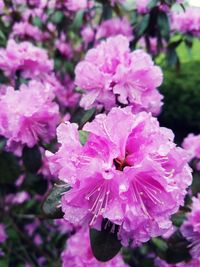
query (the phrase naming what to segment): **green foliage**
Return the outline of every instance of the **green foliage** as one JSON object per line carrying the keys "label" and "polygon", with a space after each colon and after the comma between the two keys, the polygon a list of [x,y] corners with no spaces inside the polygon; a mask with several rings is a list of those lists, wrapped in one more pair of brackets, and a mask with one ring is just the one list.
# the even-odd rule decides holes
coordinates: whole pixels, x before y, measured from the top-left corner
{"label": "green foliage", "polygon": [[63,216],[63,214],[60,207],[60,202],[62,194],[62,193],[67,191],[70,190],[70,186],[60,181],[60,182],[54,185],[54,186],[48,194],[42,205],[42,210],[44,214],[46,217],[55,219],[58,218],[62,218]]}
{"label": "green foliage", "polygon": [[163,110],[160,116],[160,120],[163,125],[168,127],[175,131],[178,141],[184,137],[190,132],[200,132],[200,77],[198,71],[200,65],[200,61],[195,61],[193,62],[189,62],[181,65],[180,71],[170,70],[164,70],[164,82],[160,89],[161,92],[164,96],[164,103]]}

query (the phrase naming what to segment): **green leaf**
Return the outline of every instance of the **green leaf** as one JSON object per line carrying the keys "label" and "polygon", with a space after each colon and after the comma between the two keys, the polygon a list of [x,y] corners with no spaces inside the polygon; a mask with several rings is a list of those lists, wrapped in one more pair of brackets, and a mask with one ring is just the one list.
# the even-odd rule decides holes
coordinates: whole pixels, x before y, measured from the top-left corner
{"label": "green leaf", "polygon": [[86,142],[88,138],[89,134],[89,132],[81,130],[79,130],[79,138],[82,145],[84,145]]}
{"label": "green leaf", "polygon": [[83,116],[81,120],[81,125],[83,125],[91,119],[94,115],[96,111],[96,109],[94,108],[91,109],[86,111]]}
{"label": "green leaf", "polygon": [[80,11],[76,13],[74,20],[71,26],[72,29],[78,29],[82,26],[83,22],[84,12],[85,11],[81,10]]}
{"label": "green leaf", "polygon": [[142,19],[138,24],[136,27],[136,30],[137,36],[142,36],[146,30],[148,26],[150,18],[150,15],[149,14],[145,14]]}
{"label": "green leaf", "polygon": [[39,28],[42,28],[42,23],[41,19],[37,16],[33,17],[33,24]]}
{"label": "green leaf", "polygon": [[66,184],[61,181],[57,182],[59,183],[56,183],[49,193],[47,195],[43,203],[42,204],[42,209],[43,213],[46,217],[54,219],[61,218],[63,217],[63,214],[60,207],[60,202],[62,194],[63,193],[69,191],[71,187],[67,184]]}
{"label": "green leaf", "polygon": [[56,24],[59,24],[62,20],[64,16],[63,12],[59,11],[57,11],[53,14],[52,18],[52,22]]}
{"label": "green leaf", "polygon": [[111,230],[113,226],[115,227],[117,227],[112,224],[112,226],[108,228],[104,229],[103,226],[101,231],[99,231],[95,229],[90,229],[90,239],[91,247],[93,254],[97,260],[104,262],[111,260],[114,256],[115,257],[120,250],[122,246],[120,242],[117,237],[117,232],[112,233]]}
{"label": "green leaf", "polygon": [[172,48],[169,48],[167,51],[166,58],[168,66],[173,67],[171,66],[175,66],[178,60],[178,58],[176,50]]}
{"label": "green leaf", "polygon": [[166,241],[161,238],[152,238],[151,240],[154,245],[160,250],[163,252],[165,252],[168,248]]}
{"label": "green leaf", "polygon": [[158,14],[158,21],[157,21],[160,31],[162,37],[167,41],[169,40],[170,36],[170,28],[168,16],[165,12],[161,11]]}
{"label": "green leaf", "polygon": [[24,165],[27,170],[32,173],[37,173],[37,172],[40,168],[42,164],[42,159],[40,151],[38,146],[36,144],[34,147],[30,148],[26,146],[24,147],[22,157]]}
{"label": "green leaf", "polygon": [[173,224],[174,225],[178,227],[180,227],[185,219],[186,218],[185,213],[184,213],[180,211],[178,212],[172,216],[172,220]]}
{"label": "green leaf", "polygon": [[158,0],[151,0],[148,4],[148,8],[151,9],[157,6]]}

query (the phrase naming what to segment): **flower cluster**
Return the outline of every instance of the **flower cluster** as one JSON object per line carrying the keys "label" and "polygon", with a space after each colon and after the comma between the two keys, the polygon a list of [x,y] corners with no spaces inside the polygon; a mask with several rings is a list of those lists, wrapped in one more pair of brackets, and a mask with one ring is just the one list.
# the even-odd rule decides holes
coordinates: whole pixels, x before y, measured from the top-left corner
{"label": "flower cluster", "polygon": [[27,85],[21,85],[20,89],[16,91],[13,87],[7,87],[4,93],[0,97],[0,135],[7,137],[7,148],[12,151],[19,155],[20,155],[23,147],[25,145],[29,147],[32,147],[40,141],[47,143],[55,136],[55,130],[57,125],[59,121],[59,111],[58,106],[53,100],[55,96],[54,95],[52,87],[48,84],[44,84],[38,81],[33,80]]}
{"label": "flower cluster", "polygon": [[162,95],[158,92],[157,87],[161,85],[162,81],[162,74],[161,69],[157,66],[155,66],[149,55],[141,50],[130,51],[129,46],[129,42],[127,38],[121,35],[109,38],[105,41],[101,42],[97,47],[90,50],[87,53],[84,60],[77,65],[75,71],[75,83],[82,89],[86,91],[81,100],[80,105],[86,109],[96,106],[102,106],[107,110],[115,106],[122,105],[131,105],[134,112],[144,110],[152,112],[154,114],[158,114],[162,105]]}
{"label": "flower cluster", "polygon": [[42,73],[47,73],[52,71],[53,67],[53,61],[51,61],[48,57],[47,51],[43,49],[36,47],[29,42],[25,42],[17,43],[13,40],[12,39],[8,41],[8,43],[6,49],[2,48],[1,47],[0,54],[0,67],[6,74],[10,76],[15,74],[17,70],[18,71],[22,72],[27,78],[31,77],[31,78],[38,75]]}
{"label": "flower cluster", "polygon": [[200,9],[198,8],[190,7],[192,8],[187,8],[187,10],[179,13],[177,12],[173,12],[172,15],[172,22],[171,26],[172,30],[177,31],[181,33],[187,34],[191,34],[197,37],[200,37]]}
{"label": "flower cluster", "polygon": [[147,241],[150,237],[160,235],[166,232],[171,226],[170,216],[178,210],[183,201],[186,191],[192,180],[191,171],[187,163],[187,157],[184,150],[176,147],[173,141],[173,133],[165,128],[160,128],[157,119],[144,112],[134,115],[129,108],[122,109],[114,107],[107,115],[103,114],[96,116],[94,121],[85,125],[83,130],[89,133],[88,139],[84,146],[80,144],[78,126],[70,123],[62,124],[57,128],[58,141],[61,145],[57,153],[49,155],[50,167],[53,173],[58,175],[60,179],[70,184],[73,188],[62,196],[62,208],[66,220],[74,224],[87,224],[98,229],[104,217],[113,223],[120,226],[119,237],[125,245],[129,239],[134,239],[135,243]]}

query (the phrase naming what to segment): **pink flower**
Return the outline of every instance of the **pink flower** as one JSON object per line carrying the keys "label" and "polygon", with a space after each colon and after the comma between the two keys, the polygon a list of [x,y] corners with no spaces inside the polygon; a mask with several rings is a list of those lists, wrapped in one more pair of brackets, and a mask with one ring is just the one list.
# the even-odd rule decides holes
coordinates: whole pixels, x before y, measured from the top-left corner
{"label": "pink flower", "polygon": [[54,224],[58,226],[59,232],[61,232],[63,234],[69,234],[69,233],[74,231],[75,230],[72,224],[71,224],[63,219],[56,219],[55,221],[54,219]]}
{"label": "pink flower", "polygon": [[8,75],[14,75],[17,70],[22,71],[25,75],[26,73],[26,77],[31,77],[31,78],[35,76],[50,72],[53,70],[53,61],[50,60],[46,51],[40,48],[36,47],[29,42],[22,42],[18,44],[13,40],[9,40],[6,49],[2,48],[0,50],[0,68]]}
{"label": "pink flower", "polygon": [[81,30],[81,35],[85,44],[87,45],[94,40],[94,36],[95,34],[93,29],[89,26],[85,27]]}
{"label": "pink flower", "polygon": [[31,148],[41,140],[47,143],[55,136],[55,130],[59,120],[59,110],[57,105],[54,101],[53,103],[54,95],[51,85],[32,80],[28,85],[22,84],[19,91],[15,91],[13,87],[8,87],[5,94],[0,97],[0,134],[7,138],[7,148],[12,151],[19,155],[20,155],[24,144]]}
{"label": "pink flower", "polygon": [[103,114],[97,115],[94,121],[85,125],[83,130],[90,133],[84,147],[80,142],[79,138],[78,125],[69,122],[61,124],[57,129],[58,141],[61,145],[57,153],[49,155],[50,168],[53,174],[58,176],[62,180],[71,185],[72,189],[65,193],[62,198],[62,207],[65,219],[75,225],[88,225],[99,228],[103,218],[107,218],[111,222],[119,226],[119,237],[125,246],[133,238],[135,243],[147,241],[151,237],[162,235],[171,228],[170,216],[178,210],[179,206],[183,204],[183,200],[186,193],[186,189],[192,182],[191,170],[188,165],[185,151],[174,144],[172,131],[166,128],[160,128],[157,119],[144,111],[134,115],[129,108],[122,109],[114,107],[107,115]]}
{"label": "pink flower", "polygon": [[73,108],[77,105],[80,99],[80,93],[75,92],[75,87],[74,82],[70,77],[69,75],[66,75],[63,77],[62,78],[57,75],[57,77],[53,74],[49,75],[47,75],[43,76],[41,80],[44,82],[49,83],[52,87],[55,95],[58,101],[58,102],[62,107]]}
{"label": "pink flower", "polygon": [[131,105],[135,113],[142,110],[150,111],[154,114],[158,114],[162,105],[162,96],[156,88],[162,83],[162,73],[160,67],[155,66],[149,55],[141,50],[135,50],[134,52],[130,52],[128,39],[125,36],[120,35],[108,38],[106,41],[101,42],[97,47],[90,50],[87,53],[84,60],[77,65],[75,71],[75,83],[82,89],[86,91],[81,100],[80,105],[86,109],[88,109],[94,106],[104,106],[106,110],[108,110],[117,105]]}
{"label": "pink flower", "polygon": [[178,31],[178,32],[191,34],[195,36],[200,37],[200,8],[190,7],[188,8],[187,8],[185,12],[173,12],[171,18],[171,27],[173,31]]}
{"label": "pink flower", "polygon": [[62,33],[59,39],[56,40],[55,46],[59,51],[60,53],[66,57],[66,58],[71,59],[73,55],[72,47],[71,47],[70,43],[66,42],[64,33]]}
{"label": "pink flower", "polygon": [[133,35],[131,26],[128,20],[125,17],[121,19],[119,18],[114,18],[104,21],[99,27],[96,34],[96,38],[97,40],[103,38],[117,35],[121,34],[125,36],[130,40],[134,39],[133,38]]}
{"label": "pink flower", "polygon": [[42,41],[43,37],[43,33],[38,27],[34,26],[31,24],[27,22],[17,22],[19,23],[15,23],[12,30],[11,37],[14,38],[16,36],[24,38],[25,37],[30,37],[37,41]]}
{"label": "pink flower", "polygon": [[64,2],[63,0],[64,4],[68,10],[73,11],[78,11],[82,9],[86,9],[88,5],[88,1],[86,0],[78,0],[80,1],[74,0],[64,0]]}
{"label": "pink flower", "polygon": [[5,228],[4,224],[0,224],[0,243],[4,243],[7,238],[6,231],[5,233]]}
{"label": "pink flower", "polygon": [[149,10],[148,5],[150,1],[151,0],[136,0],[136,8],[138,12],[142,14],[148,12]]}
{"label": "pink flower", "polygon": [[[149,48],[150,48],[150,52],[152,55],[156,55],[160,52],[158,48],[158,42],[156,37],[150,37],[149,39],[149,43],[150,47]],[[139,44],[140,48],[145,49],[147,48],[146,45],[145,38],[141,38],[139,41]],[[163,39],[163,43],[162,45],[164,46],[161,51],[164,52],[166,51],[166,47],[167,45],[165,41]]]}
{"label": "pink flower", "polygon": [[181,227],[181,231],[184,236],[185,236],[187,240],[191,242],[190,249],[191,255],[195,258],[200,260],[200,193],[197,197],[193,197],[192,199],[193,201],[191,209],[191,212],[187,214],[187,219],[183,224]]}
{"label": "pink flower", "polygon": [[124,267],[128,266],[128,265],[124,263],[122,258],[121,255],[118,255],[111,260],[105,263],[100,262],[95,259],[92,253],[90,246],[89,234],[88,229],[82,229],[68,239],[67,243],[67,247],[65,251],[63,251],[61,256],[62,258],[62,267],[76,267],[74,266],[81,267]]}
{"label": "pink flower", "polygon": [[[183,143],[182,147],[188,151],[189,160],[196,158],[199,160],[200,160],[200,135],[189,134],[184,140]],[[197,169],[200,170],[200,163],[197,163]]]}
{"label": "pink flower", "polygon": [[4,3],[4,1],[2,0],[0,0],[0,14],[3,14],[3,10],[5,6]]}
{"label": "pink flower", "polygon": [[19,192],[15,194],[10,193],[12,194],[10,194],[6,195],[5,201],[7,205],[16,205],[21,204],[28,200],[30,198],[29,194],[25,191],[21,191],[23,192]]}

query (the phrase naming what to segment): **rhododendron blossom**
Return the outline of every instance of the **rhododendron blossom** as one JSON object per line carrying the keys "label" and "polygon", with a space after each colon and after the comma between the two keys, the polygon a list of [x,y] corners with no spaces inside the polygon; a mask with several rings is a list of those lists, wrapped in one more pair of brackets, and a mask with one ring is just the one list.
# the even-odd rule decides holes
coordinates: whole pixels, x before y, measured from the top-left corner
{"label": "rhododendron blossom", "polygon": [[147,241],[151,237],[161,235],[167,232],[171,227],[170,216],[178,210],[179,206],[183,204],[183,200],[186,193],[186,189],[191,183],[192,178],[190,169],[187,163],[187,154],[183,149],[177,148],[173,141],[173,134],[171,130],[159,127],[158,121],[150,113],[142,112],[134,115],[129,108],[113,108],[107,115],[103,114],[97,115],[92,123],[87,123],[82,129],[90,134],[84,146],[80,144],[78,128],[77,124],[63,123],[57,128],[58,141],[61,145],[57,153],[53,154],[48,153],[51,172],[62,180],[70,184],[72,188],[62,196],[62,209],[66,220],[76,225],[89,225],[99,230],[103,217],[119,226],[118,236],[126,246],[129,239],[133,239],[135,243]]}
{"label": "rhododendron blossom", "polygon": [[161,70],[157,65],[156,67],[148,54],[141,50],[130,51],[128,39],[125,36],[119,35],[118,36],[109,38],[105,41],[103,41],[95,48],[89,50],[86,55],[84,60],[77,65],[75,71],[75,82],[79,87],[85,91],[80,103],[80,105],[86,109],[96,106],[103,106],[108,110],[112,107],[120,105],[131,105],[135,113],[142,110],[150,111],[155,115],[159,113],[162,105],[162,95],[158,92],[157,88],[162,82],[162,74]]}
{"label": "rhododendron blossom", "polygon": [[[200,135],[189,134],[184,140],[183,143],[183,148],[187,150],[189,155],[189,159],[191,160],[195,158],[199,160],[200,160]],[[198,162],[196,166],[197,169],[200,170],[200,162]]]}
{"label": "rhododendron blossom", "polygon": [[191,243],[189,247],[190,248],[190,252],[193,257],[200,260],[200,193],[197,197],[193,197],[192,199],[193,201],[191,209],[191,212],[187,214],[187,219],[183,224],[181,227],[182,234],[186,237],[187,240]]}
{"label": "rhododendron blossom", "polygon": [[43,141],[47,143],[55,136],[55,130],[57,125],[59,121],[59,111],[58,106],[53,100],[55,96],[54,95],[52,87],[48,84],[44,84],[38,81],[32,80],[28,85],[22,84],[19,90],[15,91],[14,88],[10,87],[7,88],[5,94],[0,96],[0,134],[8,139],[7,142],[7,148],[15,153],[20,155],[23,147],[25,145],[32,147],[40,141]]}
{"label": "rhododendron blossom", "polygon": [[186,11],[180,12],[173,12],[171,16],[171,28],[173,31],[177,31],[183,33],[191,34],[195,36],[200,37],[200,8],[190,7],[191,8],[187,8]]}
{"label": "rhododendron blossom", "polygon": [[42,73],[46,73],[52,71],[53,69],[53,61],[51,61],[48,57],[47,51],[40,48],[36,47],[29,42],[25,42],[17,43],[13,40],[12,39],[8,41],[8,43],[6,49],[2,48],[0,50],[0,69],[2,69],[8,75],[14,75],[17,70],[23,72],[26,76],[27,77],[31,77],[31,78]]}
{"label": "rhododendron blossom", "polygon": [[117,18],[113,18],[105,21],[99,26],[96,35],[96,39],[106,38],[112,36],[118,35],[121,34],[125,36],[130,40],[134,39],[133,38],[133,35],[131,26],[129,21],[125,18],[121,19]]}
{"label": "rhododendron blossom", "polygon": [[111,260],[105,263],[100,262],[95,259],[92,253],[92,251],[90,245],[89,233],[88,229],[81,229],[75,234],[69,238],[67,242],[67,246],[66,250],[62,253],[61,258],[62,256],[62,267],[87,267],[85,266],[94,267],[128,267],[128,265],[124,263],[121,255],[118,255]]}

